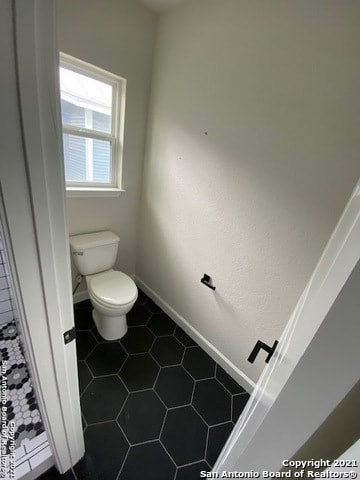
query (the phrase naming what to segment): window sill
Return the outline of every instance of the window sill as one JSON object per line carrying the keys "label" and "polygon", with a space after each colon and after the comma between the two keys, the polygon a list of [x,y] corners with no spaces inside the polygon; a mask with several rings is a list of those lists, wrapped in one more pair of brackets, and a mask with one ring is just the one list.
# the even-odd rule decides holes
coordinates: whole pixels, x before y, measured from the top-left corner
{"label": "window sill", "polygon": [[126,191],[124,189],[116,188],[102,188],[80,187],[66,187],[66,196],[71,198],[74,197],[115,197],[120,196],[121,192],[122,193]]}

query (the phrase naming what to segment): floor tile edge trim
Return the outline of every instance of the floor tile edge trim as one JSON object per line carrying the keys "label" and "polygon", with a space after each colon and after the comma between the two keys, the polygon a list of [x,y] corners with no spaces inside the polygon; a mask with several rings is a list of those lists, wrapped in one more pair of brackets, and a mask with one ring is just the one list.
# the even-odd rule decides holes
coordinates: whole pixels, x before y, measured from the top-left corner
{"label": "floor tile edge trim", "polygon": [[256,385],[250,378],[229,360],[212,344],[204,337],[183,317],[177,312],[143,281],[137,276],[135,276],[134,280],[139,287],[156,303],[160,306],[167,315],[177,324],[201,347],[208,353],[213,360],[217,363],[237,382],[249,393],[252,393]]}

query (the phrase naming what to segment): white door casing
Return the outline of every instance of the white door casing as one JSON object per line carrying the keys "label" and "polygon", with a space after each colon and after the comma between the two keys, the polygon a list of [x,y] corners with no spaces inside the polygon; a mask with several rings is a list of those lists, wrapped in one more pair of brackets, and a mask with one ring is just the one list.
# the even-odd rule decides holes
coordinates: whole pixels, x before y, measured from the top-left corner
{"label": "white door casing", "polygon": [[70,265],[67,227],[65,219],[65,193],[61,143],[61,136],[58,92],[55,5],[55,0],[4,0],[0,5],[2,74],[0,79],[2,100],[1,119],[1,191],[3,208],[2,219],[8,233],[7,239],[22,320],[22,325],[39,403],[56,464],[61,472],[66,471],[83,456],[84,450],[76,362],[75,342],[64,345],[63,334],[73,326]]}

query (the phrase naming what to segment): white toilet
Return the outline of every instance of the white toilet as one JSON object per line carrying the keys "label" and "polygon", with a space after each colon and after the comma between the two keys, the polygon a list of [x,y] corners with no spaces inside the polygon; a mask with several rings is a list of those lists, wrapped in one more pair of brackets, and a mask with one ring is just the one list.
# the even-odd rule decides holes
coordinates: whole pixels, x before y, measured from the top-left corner
{"label": "white toilet", "polygon": [[100,335],[107,340],[114,340],[123,337],[127,331],[126,314],[131,310],[138,296],[137,286],[129,276],[121,272],[112,269],[115,263],[120,238],[114,233],[110,231],[102,231],[93,233],[71,236],[70,243],[74,263],[81,275],[85,275],[90,300],[94,308],[93,313],[93,319]]}

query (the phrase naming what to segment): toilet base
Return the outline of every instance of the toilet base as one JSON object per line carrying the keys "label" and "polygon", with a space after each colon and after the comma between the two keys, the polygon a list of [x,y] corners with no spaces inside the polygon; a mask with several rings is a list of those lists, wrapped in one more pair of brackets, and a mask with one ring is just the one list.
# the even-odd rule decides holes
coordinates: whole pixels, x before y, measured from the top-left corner
{"label": "toilet base", "polygon": [[126,334],[128,329],[127,324],[126,315],[114,316],[107,316],[100,313],[95,309],[93,309],[92,314],[93,319],[99,334],[106,340],[117,340],[121,338]]}

